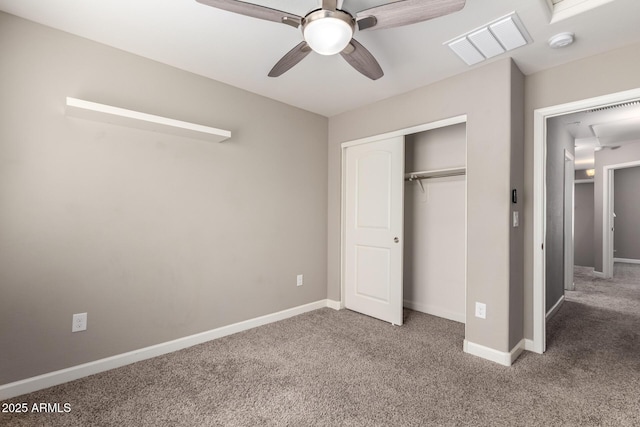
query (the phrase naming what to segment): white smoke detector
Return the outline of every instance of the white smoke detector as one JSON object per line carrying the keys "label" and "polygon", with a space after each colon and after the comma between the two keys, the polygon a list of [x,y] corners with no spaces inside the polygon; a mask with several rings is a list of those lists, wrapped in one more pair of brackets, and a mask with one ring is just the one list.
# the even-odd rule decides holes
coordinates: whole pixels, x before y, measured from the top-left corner
{"label": "white smoke detector", "polygon": [[561,48],[571,45],[574,41],[574,34],[569,32],[565,32],[554,35],[548,41],[549,46],[554,49]]}

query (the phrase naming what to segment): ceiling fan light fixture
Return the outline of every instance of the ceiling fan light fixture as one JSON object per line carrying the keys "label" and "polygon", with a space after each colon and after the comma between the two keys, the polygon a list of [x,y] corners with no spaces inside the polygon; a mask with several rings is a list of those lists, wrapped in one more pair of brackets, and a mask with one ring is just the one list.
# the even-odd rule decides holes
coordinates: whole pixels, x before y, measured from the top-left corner
{"label": "ceiling fan light fixture", "polygon": [[313,51],[323,55],[333,55],[339,53],[345,49],[351,40],[354,32],[354,20],[347,12],[338,11],[319,10],[308,15],[305,19],[302,30],[304,38]]}

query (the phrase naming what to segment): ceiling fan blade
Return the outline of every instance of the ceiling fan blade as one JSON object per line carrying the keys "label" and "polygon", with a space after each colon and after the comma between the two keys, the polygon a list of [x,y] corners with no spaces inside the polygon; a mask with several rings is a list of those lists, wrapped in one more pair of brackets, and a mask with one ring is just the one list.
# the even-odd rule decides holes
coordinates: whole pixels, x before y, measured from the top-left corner
{"label": "ceiling fan blade", "polygon": [[247,16],[265,20],[283,23],[293,26],[297,28],[301,25],[302,18],[296,15],[270,8],[241,1],[233,0],[195,0],[198,2],[212,7]]}
{"label": "ceiling fan blade", "polygon": [[275,65],[271,70],[268,75],[270,77],[277,77],[281,75],[290,69],[297,64],[309,54],[311,50],[306,41],[303,41],[296,46],[281,58]]}
{"label": "ceiling fan blade", "polygon": [[367,49],[354,39],[353,38],[346,49],[341,52],[341,56],[354,68],[359,72],[372,80],[376,80],[383,76],[384,73],[379,64],[373,56]]}
{"label": "ceiling fan blade", "polygon": [[459,11],[465,6],[466,0],[404,0],[390,3],[364,10],[356,14],[356,19],[358,22],[359,30],[372,29],[381,29],[390,28],[408,25],[424,21],[446,15]]}

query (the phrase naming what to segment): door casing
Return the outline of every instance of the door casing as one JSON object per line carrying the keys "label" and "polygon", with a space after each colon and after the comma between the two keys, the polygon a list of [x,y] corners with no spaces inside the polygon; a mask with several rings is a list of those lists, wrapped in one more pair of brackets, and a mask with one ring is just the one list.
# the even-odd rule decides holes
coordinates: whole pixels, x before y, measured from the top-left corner
{"label": "door casing", "polygon": [[640,166],[640,161],[634,161],[617,164],[607,165],[603,170],[603,197],[602,201],[603,209],[602,239],[603,243],[603,270],[602,274],[604,278],[612,278],[614,269],[614,216],[614,170]]}
{"label": "door casing", "polygon": [[525,339],[525,349],[542,354],[546,350],[545,269],[544,252],[546,228],[545,218],[546,214],[545,194],[546,190],[546,156],[547,134],[546,124],[547,118],[573,113],[590,109],[640,99],[640,88],[630,90],[538,109],[534,110],[534,135],[533,152],[534,156],[533,179],[533,236],[532,240],[533,264],[532,309],[533,335],[531,340]]}
{"label": "door casing", "polygon": [[564,203],[563,208],[564,222],[563,226],[564,236],[564,290],[574,290],[573,270],[574,268],[574,232],[575,210],[574,184],[575,178],[575,156],[565,149],[564,176]]}

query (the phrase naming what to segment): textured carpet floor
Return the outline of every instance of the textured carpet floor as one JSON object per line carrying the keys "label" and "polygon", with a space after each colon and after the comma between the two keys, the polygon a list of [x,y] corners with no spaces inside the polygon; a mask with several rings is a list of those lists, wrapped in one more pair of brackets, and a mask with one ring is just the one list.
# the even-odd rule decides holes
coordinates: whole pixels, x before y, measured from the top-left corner
{"label": "textured carpet floor", "polygon": [[70,403],[71,413],[0,415],[0,426],[427,426],[434,425],[521,426],[591,425],[640,426],[640,266],[624,266],[613,281],[594,280],[587,269],[576,269],[577,290],[567,294],[567,301],[548,324],[548,351],[544,356],[525,352],[510,369],[463,353],[464,325],[413,311],[406,311],[406,324],[399,328],[352,312],[323,309],[173,353],[23,396],[4,402],[49,403]]}

